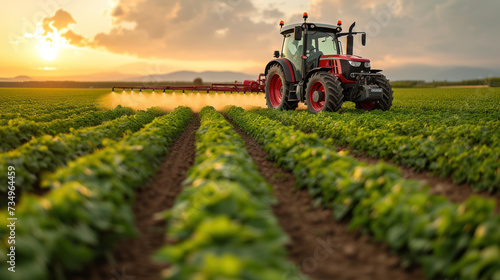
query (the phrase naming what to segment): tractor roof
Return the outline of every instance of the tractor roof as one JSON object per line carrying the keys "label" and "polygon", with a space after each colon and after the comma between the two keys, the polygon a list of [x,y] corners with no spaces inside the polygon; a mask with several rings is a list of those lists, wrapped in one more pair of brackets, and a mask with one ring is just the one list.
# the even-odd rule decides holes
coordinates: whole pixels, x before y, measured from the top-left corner
{"label": "tractor roof", "polygon": [[[342,28],[340,26],[327,24],[315,23],[311,23],[307,22],[310,31],[321,31],[328,32],[337,33],[342,31]],[[285,34],[289,33],[294,32],[294,28],[297,26],[302,26],[303,23],[295,23],[297,24],[292,24],[284,26],[281,31],[281,34]]]}

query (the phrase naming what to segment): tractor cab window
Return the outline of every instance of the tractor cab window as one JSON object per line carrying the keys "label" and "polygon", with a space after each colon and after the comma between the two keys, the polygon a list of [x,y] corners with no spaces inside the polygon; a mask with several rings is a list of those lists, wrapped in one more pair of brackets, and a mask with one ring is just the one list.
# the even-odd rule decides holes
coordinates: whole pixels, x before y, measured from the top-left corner
{"label": "tractor cab window", "polygon": [[303,50],[303,40],[297,41],[294,40],[294,38],[293,33],[290,33],[285,35],[285,36],[282,53],[284,58],[286,58],[290,60],[295,68],[297,77],[300,77],[302,69],[302,62],[301,58]]}
{"label": "tractor cab window", "polygon": [[306,67],[306,71],[311,71],[309,70],[319,67],[319,60],[322,55],[326,55],[337,54],[336,39],[332,33],[321,32],[317,32],[313,32],[309,33],[308,39],[308,43]]}
{"label": "tractor cab window", "polygon": [[322,52],[326,55],[333,55],[338,54],[338,53],[336,45],[336,41],[332,34],[326,33],[322,33],[317,37],[318,47],[319,45],[318,50]]}

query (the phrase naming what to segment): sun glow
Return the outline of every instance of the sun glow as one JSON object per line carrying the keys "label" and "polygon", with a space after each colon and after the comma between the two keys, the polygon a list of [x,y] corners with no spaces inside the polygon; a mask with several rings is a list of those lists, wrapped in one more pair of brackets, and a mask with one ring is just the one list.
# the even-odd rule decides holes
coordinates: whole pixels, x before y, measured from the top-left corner
{"label": "sun glow", "polygon": [[45,60],[50,61],[54,60],[57,56],[62,48],[67,45],[67,40],[61,36],[56,31],[40,37],[38,45],[36,47],[41,58]]}
{"label": "sun glow", "polygon": [[59,48],[55,46],[51,43],[47,41],[41,41],[39,45],[37,45],[38,51],[41,58],[45,60],[50,61],[54,60],[56,58],[59,51]]}

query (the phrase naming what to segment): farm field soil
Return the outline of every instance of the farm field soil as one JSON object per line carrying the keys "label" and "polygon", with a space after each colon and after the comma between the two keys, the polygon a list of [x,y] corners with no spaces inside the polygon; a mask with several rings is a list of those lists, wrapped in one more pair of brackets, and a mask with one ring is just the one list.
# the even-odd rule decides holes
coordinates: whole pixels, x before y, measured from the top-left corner
{"label": "farm field soil", "polygon": [[[500,150],[500,90],[492,88],[441,89],[396,89],[394,107],[389,111],[363,112],[348,103],[337,113],[313,115],[301,110],[286,112],[253,108],[265,106],[264,94],[194,93],[113,93],[103,89],[0,89],[0,122],[4,132],[19,129],[18,137],[32,144],[9,147],[2,155],[0,165],[6,167],[18,163],[17,182],[30,182],[17,187],[21,217],[32,221],[28,224],[19,223],[19,240],[30,238],[33,247],[46,249],[39,259],[19,258],[19,270],[26,272],[28,267],[36,267],[41,279],[51,279],[63,273],[74,279],[162,279],[162,272],[182,271],[192,273],[194,258],[206,258],[204,274],[216,271],[210,264],[229,262],[235,267],[277,256],[275,271],[281,272],[287,262],[312,280],[335,279],[423,279],[425,274],[438,279],[477,279],[466,274],[472,271],[494,274],[500,280],[500,238],[494,233],[500,231],[500,186],[492,185],[498,181]],[[85,113],[100,114],[110,110],[125,110],[127,115],[95,126],[96,122],[57,135],[43,134],[40,129],[62,120],[69,122]],[[459,146],[450,159],[423,164],[418,173],[419,162],[403,166],[404,162],[390,163],[388,153],[400,154],[402,159],[434,159],[432,147],[441,147],[442,154],[450,141]],[[264,256],[246,258],[241,255],[216,257],[206,253],[206,248],[224,251],[235,244],[235,251],[250,252],[264,243],[261,249],[280,248]],[[192,214],[190,207],[202,203],[201,220],[176,228],[176,220]],[[199,184],[207,191],[213,191],[215,204],[195,200]],[[84,152],[63,150],[58,145],[74,133],[74,146],[85,147]],[[3,225],[0,234],[0,261],[4,262],[8,233]],[[224,110],[236,133],[215,119]],[[463,247],[454,253],[442,240],[456,242],[460,237]],[[267,207],[262,215],[267,227],[248,213]],[[200,123],[199,110],[207,105],[217,107],[202,109],[213,118]],[[42,160],[66,159],[49,169]],[[466,162],[477,172],[471,172],[459,162],[462,155],[468,155]],[[189,184],[183,184],[191,167],[197,171]],[[444,178],[429,172],[439,163]],[[228,192],[228,200],[238,201],[238,206],[220,203]],[[224,236],[228,243],[218,248],[217,235]],[[165,265],[151,261],[161,251]],[[73,245],[83,252],[66,257]],[[20,244],[19,257],[32,250]],[[106,242],[117,240],[114,250],[105,248]],[[453,270],[447,260],[462,261]],[[300,279],[297,274],[283,275],[284,279]],[[8,161],[26,154],[27,161]],[[274,193],[263,191],[267,181]],[[463,174],[465,184],[453,180]],[[236,105],[242,108],[223,109],[225,105]],[[5,209],[0,214],[2,220],[9,215]],[[386,149],[377,149],[377,145],[393,145]],[[193,123],[186,122],[192,109]],[[268,233],[255,237],[254,230]],[[198,157],[205,158],[206,164],[198,163]],[[191,108],[175,109],[178,105],[187,105]],[[38,162],[36,173],[30,164]],[[135,229],[138,235],[134,238],[129,235]],[[32,126],[38,134],[29,135]],[[345,156],[347,150],[356,161]],[[154,105],[162,108],[145,111]],[[246,156],[248,162],[236,161]],[[483,174],[478,179],[470,174]],[[41,232],[31,237],[36,228]],[[78,236],[78,228],[86,229]],[[485,260],[483,256],[496,256]]]}
{"label": "farm field soil", "polygon": [[182,189],[182,183],[186,178],[186,172],[193,164],[195,156],[195,132],[200,124],[198,115],[195,114],[192,122],[180,136],[171,147],[169,153],[161,164],[158,171],[148,184],[136,193],[136,199],[133,209],[139,237],[121,241],[110,259],[102,259],[86,269],[87,275],[74,277],[78,280],[98,280],[123,277],[127,275],[143,280],[161,280],[161,271],[166,267],[153,262],[150,257],[153,253],[166,243],[165,236],[166,225],[164,220],[155,220],[154,215],[159,212],[171,208],[177,196]]}
{"label": "farm field soil", "polygon": [[[294,172],[297,176],[297,182],[300,187],[307,188],[315,203],[334,209],[333,213],[337,219],[353,216],[349,226],[355,228],[361,227],[389,244],[393,249],[400,250],[403,255],[407,249],[418,259],[422,259],[427,275],[431,277],[437,273],[455,273],[450,268],[455,261],[446,256],[451,253],[446,249],[457,236],[463,236],[464,240],[475,233],[475,238],[482,239],[484,229],[481,222],[497,225],[497,216],[493,215],[494,203],[478,197],[469,197],[464,204],[453,204],[447,198],[431,195],[422,184],[415,181],[401,180],[396,168],[383,163],[365,166],[341,153],[334,153],[324,146],[332,147],[332,141],[318,137],[316,133],[306,134],[280,121],[281,115],[286,113],[269,110],[246,111],[234,106],[227,111],[227,115],[244,130],[264,144],[271,157],[284,167]],[[331,123],[322,120],[315,116],[305,113],[290,112],[295,116],[301,130],[309,124],[313,126],[317,123],[326,127],[336,127],[335,119],[339,117],[350,117],[339,114],[329,114]],[[470,257],[477,243],[464,244],[470,252],[465,255]],[[463,265],[464,276],[468,273]],[[432,228],[440,228],[437,232]]]}
{"label": "farm field soil", "polygon": [[368,236],[364,236],[359,232],[354,234],[347,229],[347,223],[333,221],[331,211],[322,207],[316,208],[312,207],[313,202],[307,190],[298,190],[294,188],[295,176],[290,172],[279,167],[273,162],[267,160],[268,153],[260,147],[256,141],[239,129],[235,129],[245,141],[249,154],[257,165],[260,172],[273,187],[278,203],[273,206],[273,211],[279,221],[281,226],[291,238],[287,247],[289,251],[289,258],[297,265],[301,267],[300,271],[305,275],[317,280],[344,279],[424,279],[422,271],[418,269],[404,269],[399,266],[400,262],[399,258],[391,254],[387,246],[371,240]]}
{"label": "farm field soil", "polygon": [[[484,191],[480,192],[476,192],[467,184],[455,184],[451,178],[444,178],[434,175],[427,171],[417,172],[410,168],[399,165],[397,167],[400,171],[403,178],[407,179],[416,180],[423,182],[430,187],[431,193],[447,197],[451,201],[457,203],[463,202],[472,195],[478,195],[488,199],[492,199],[496,201],[496,212],[500,214],[500,195],[491,193]],[[340,147],[335,148],[338,152],[345,151],[349,151],[351,156],[362,162],[366,162],[368,164],[377,164],[381,159],[371,157],[367,156],[362,153],[356,154],[352,153],[352,150]],[[394,165],[390,160],[381,160],[388,164]]]}

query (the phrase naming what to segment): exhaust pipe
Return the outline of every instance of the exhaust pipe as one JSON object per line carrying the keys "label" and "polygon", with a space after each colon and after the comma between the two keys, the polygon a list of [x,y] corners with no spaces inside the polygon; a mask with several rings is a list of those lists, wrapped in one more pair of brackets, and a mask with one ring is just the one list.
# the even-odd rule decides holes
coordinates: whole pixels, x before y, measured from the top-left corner
{"label": "exhaust pipe", "polygon": [[353,31],[353,29],[356,23],[355,22],[350,26],[349,31],[349,33],[347,37],[346,52],[347,55],[353,55],[353,50],[354,38],[352,33]]}

